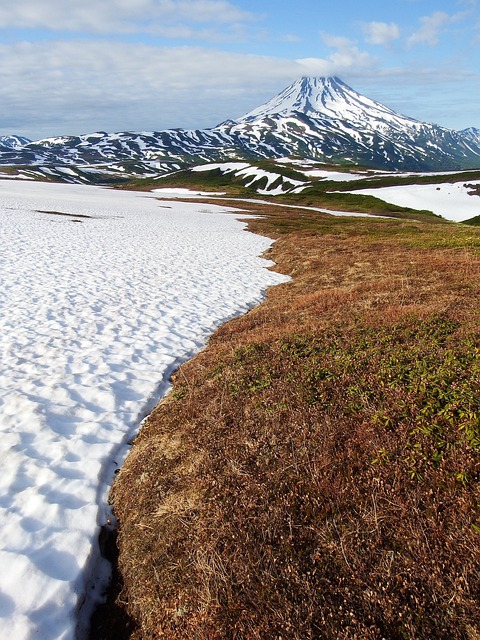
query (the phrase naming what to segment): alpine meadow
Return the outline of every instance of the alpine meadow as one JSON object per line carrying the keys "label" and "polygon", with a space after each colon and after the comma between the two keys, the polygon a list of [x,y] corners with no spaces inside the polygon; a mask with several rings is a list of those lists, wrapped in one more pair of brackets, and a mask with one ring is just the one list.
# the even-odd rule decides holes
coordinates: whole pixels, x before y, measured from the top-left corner
{"label": "alpine meadow", "polygon": [[[262,105],[210,128],[176,128],[63,135],[32,140],[15,130],[0,138],[0,212],[2,238],[0,410],[2,431],[1,533],[0,631],[16,639],[109,640],[480,640],[480,130],[473,125],[457,130],[411,118],[358,92],[335,75],[303,75]],[[393,25],[379,24],[368,36],[399,38]],[[234,11],[230,2],[189,2],[183,5]],[[252,17],[236,12],[237,32]]]}

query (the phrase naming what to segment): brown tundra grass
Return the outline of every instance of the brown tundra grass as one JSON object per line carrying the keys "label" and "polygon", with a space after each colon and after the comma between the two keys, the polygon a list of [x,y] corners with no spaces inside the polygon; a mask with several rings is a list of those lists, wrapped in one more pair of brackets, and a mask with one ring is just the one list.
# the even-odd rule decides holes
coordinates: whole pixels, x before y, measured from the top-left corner
{"label": "brown tundra grass", "polygon": [[173,390],[148,419],[113,487],[112,502],[119,521],[119,567],[124,581],[119,600],[137,626],[131,638],[207,640],[332,639],[479,639],[480,628],[479,353],[480,230],[462,225],[374,219],[334,219],[255,205],[269,216],[249,222],[251,230],[278,238],[268,255],[293,281],[270,289],[264,304],[218,330],[205,350],[176,372]]}

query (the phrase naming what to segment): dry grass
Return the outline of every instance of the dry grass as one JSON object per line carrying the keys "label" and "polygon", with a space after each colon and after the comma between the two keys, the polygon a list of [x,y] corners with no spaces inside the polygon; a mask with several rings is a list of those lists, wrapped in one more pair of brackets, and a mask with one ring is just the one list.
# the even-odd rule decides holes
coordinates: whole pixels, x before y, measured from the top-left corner
{"label": "dry grass", "polygon": [[218,330],[206,350],[182,367],[175,377],[173,391],[148,419],[113,487],[112,500],[119,522],[120,567],[125,585],[120,599],[138,626],[132,637],[199,640],[310,639],[477,639],[480,632],[479,396],[480,386],[478,299],[480,284],[480,232],[468,227],[376,220],[330,220],[322,216],[302,218],[270,208],[271,217],[250,223],[255,230],[279,238],[269,254],[280,271],[294,275],[292,282],[271,289],[264,304]]}

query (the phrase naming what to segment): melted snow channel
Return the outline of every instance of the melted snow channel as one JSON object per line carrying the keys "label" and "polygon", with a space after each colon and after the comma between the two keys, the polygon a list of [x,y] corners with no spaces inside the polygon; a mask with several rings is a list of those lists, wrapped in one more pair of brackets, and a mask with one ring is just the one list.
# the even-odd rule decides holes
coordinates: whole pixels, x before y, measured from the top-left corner
{"label": "melted snow channel", "polygon": [[0,476],[0,634],[2,638],[73,639],[91,565],[97,562],[96,537],[108,514],[104,505],[107,488],[128,447],[124,446],[151,405],[166,389],[168,376],[175,364],[198,351],[218,324],[260,302],[265,288],[285,278],[267,270],[268,262],[257,257],[271,244],[267,239],[249,233],[225,208],[178,202],[158,202],[149,194],[111,191],[93,187],[0,181],[0,456],[2,472]]}

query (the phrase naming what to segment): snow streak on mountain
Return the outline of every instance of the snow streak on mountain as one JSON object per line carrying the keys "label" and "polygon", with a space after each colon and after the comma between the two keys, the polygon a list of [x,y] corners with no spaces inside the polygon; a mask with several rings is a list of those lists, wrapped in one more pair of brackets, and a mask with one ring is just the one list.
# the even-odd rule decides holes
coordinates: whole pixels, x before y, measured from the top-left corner
{"label": "snow streak on mountain", "polygon": [[[48,166],[51,173],[57,175],[61,166],[64,179],[88,181],[94,174],[97,181],[101,172],[113,179],[128,168],[139,176],[155,172],[163,173],[183,167],[208,162],[296,156],[324,162],[346,163],[391,170],[454,170],[480,167],[480,130],[473,128],[458,132],[401,115],[389,108],[356,92],[338,78],[301,78],[268,102],[236,120],[229,120],[209,130],[192,130],[178,129],[155,132],[96,133],[83,136],[69,136],[31,142],[15,136],[0,138],[0,165]],[[65,166],[79,168],[74,173],[65,171]]]}
{"label": "snow streak on mountain", "polygon": [[460,133],[467,142],[469,141],[473,144],[474,148],[476,147],[480,147],[480,129],[472,127],[460,131]]}

